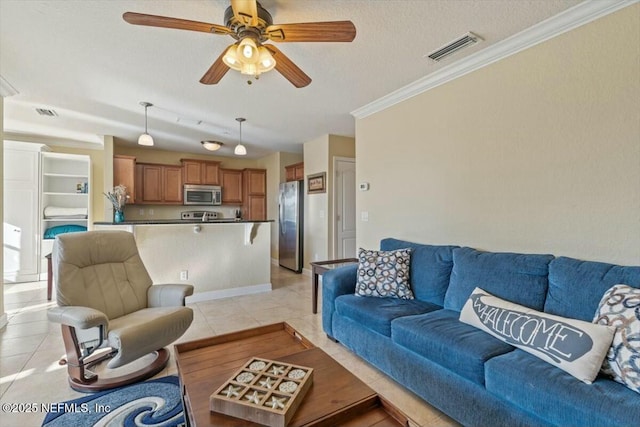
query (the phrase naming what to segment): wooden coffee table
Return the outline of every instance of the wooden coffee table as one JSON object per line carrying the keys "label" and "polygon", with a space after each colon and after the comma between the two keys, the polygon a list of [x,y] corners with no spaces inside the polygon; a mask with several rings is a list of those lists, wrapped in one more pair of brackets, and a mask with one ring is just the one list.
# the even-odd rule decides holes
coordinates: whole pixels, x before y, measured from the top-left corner
{"label": "wooden coffee table", "polygon": [[341,426],[364,427],[409,426],[410,420],[396,408],[379,396],[374,391],[320,349],[316,347],[285,322],[175,345],[175,354],[182,390],[186,422],[191,426],[257,426],[257,424],[210,411],[209,396],[228,379],[232,374],[252,357],[270,359],[313,368],[314,372],[313,383],[289,424],[290,427],[305,426]]}

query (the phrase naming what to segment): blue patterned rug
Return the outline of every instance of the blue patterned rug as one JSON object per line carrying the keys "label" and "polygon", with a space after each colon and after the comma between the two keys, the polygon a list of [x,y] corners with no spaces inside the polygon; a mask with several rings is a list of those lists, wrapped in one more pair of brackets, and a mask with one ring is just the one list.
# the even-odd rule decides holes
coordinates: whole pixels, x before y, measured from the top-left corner
{"label": "blue patterned rug", "polygon": [[173,375],[93,394],[54,405],[55,409],[48,413],[43,422],[42,427],[79,427],[102,426],[114,427],[119,426],[130,427],[137,426],[176,427],[185,425],[178,377]]}

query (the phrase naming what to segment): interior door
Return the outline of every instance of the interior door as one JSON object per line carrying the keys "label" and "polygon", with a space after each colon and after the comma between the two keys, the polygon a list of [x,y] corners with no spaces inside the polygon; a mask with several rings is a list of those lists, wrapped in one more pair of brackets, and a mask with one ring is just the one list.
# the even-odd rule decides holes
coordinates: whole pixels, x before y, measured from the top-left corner
{"label": "interior door", "polygon": [[356,256],[356,211],[355,206],[356,192],[355,159],[337,159],[335,165],[336,184],[335,187],[336,212],[335,225],[334,229],[335,233],[334,239],[335,243],[335,258],[347,258]]}

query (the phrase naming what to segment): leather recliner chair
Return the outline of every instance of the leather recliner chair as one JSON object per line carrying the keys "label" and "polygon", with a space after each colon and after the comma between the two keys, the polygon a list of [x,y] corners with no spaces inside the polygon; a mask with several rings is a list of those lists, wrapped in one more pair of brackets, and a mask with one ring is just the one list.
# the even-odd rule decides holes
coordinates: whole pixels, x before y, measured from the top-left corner
{"label": "leather recliner chair", "polygon": [[[57,307],[48,310],[48,320],[61,324],[70,384],[73,389],[85,392],[92,392],[118,387],[148,378],[161,371],[169,361],[169,354],[165,347],[183,335],[193,320],[193,310],[184,306],[185,298],[193,293],[193,286],[180,284],[154,285],[139,255],[133,234],[123,231],[91,231],[87,232],[62,234],[56,237],[53,253],[53,270],[57,293]],[[156,353],[153,362],[134,372],[114,377],[99,378],[88,368],[109,358],[107,368],[118,368],[151,353]],[[81,342],[78,337],[97,327],[98,338],[88,342]]]}

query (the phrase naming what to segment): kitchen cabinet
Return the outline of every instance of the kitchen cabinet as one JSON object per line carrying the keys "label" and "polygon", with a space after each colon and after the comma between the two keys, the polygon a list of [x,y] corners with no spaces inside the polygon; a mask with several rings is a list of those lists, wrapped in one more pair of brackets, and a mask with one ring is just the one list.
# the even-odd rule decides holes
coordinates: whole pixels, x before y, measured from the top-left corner
{"label": "kitchen cabinet", "polygon": [[304,180],[304,161],[299,163],[293,164],[285,167],[286,177],[287,182],[291,181],[295,181]]}
{"label": "kitchen cabinet", "polygon": [[182,179],[184,184],[218,185],[220,185],[220,175],[219,177],[220,162],[214,161],[208,161],[192,159],[181,159],[183,176]]}
{"label": "kitchen cabinet", "polygon": [[182,204],[183,198],[182,168],[177,166],[165,166],[163,172],[163,202],[168,203]]}
{"label": "kitchen cabinet", "polygon": [[130,204],[136,203],[135,194],[136,196],[135,179],[135,172],[136,158],[132,156],[120,155],[114,155],[113,162],[113,186],[124,185],[128,196],[127,203]]}
{"label": "kitchen cabinet", "polygon": [[182,204],[183,188],[182,180],[183,174],[183,168],[175,165],[149,164],[140,163],[136,163],[136,181],[135,188],[137,189],[135,195],[136,204]]}
{"label": "kitchen cabinet", "polygon": [[228,169],[220,168],[220,174],[222,190],[222,204],[242,204],[242,190],[243,174],[242,170],[234,169]]}
{"label": "kitchen cabinet", "polygon": [[242,201],[242,218],[245,220],[266,220],[266,169],[244,169],[242,172],[242,184],[243,188]]}

